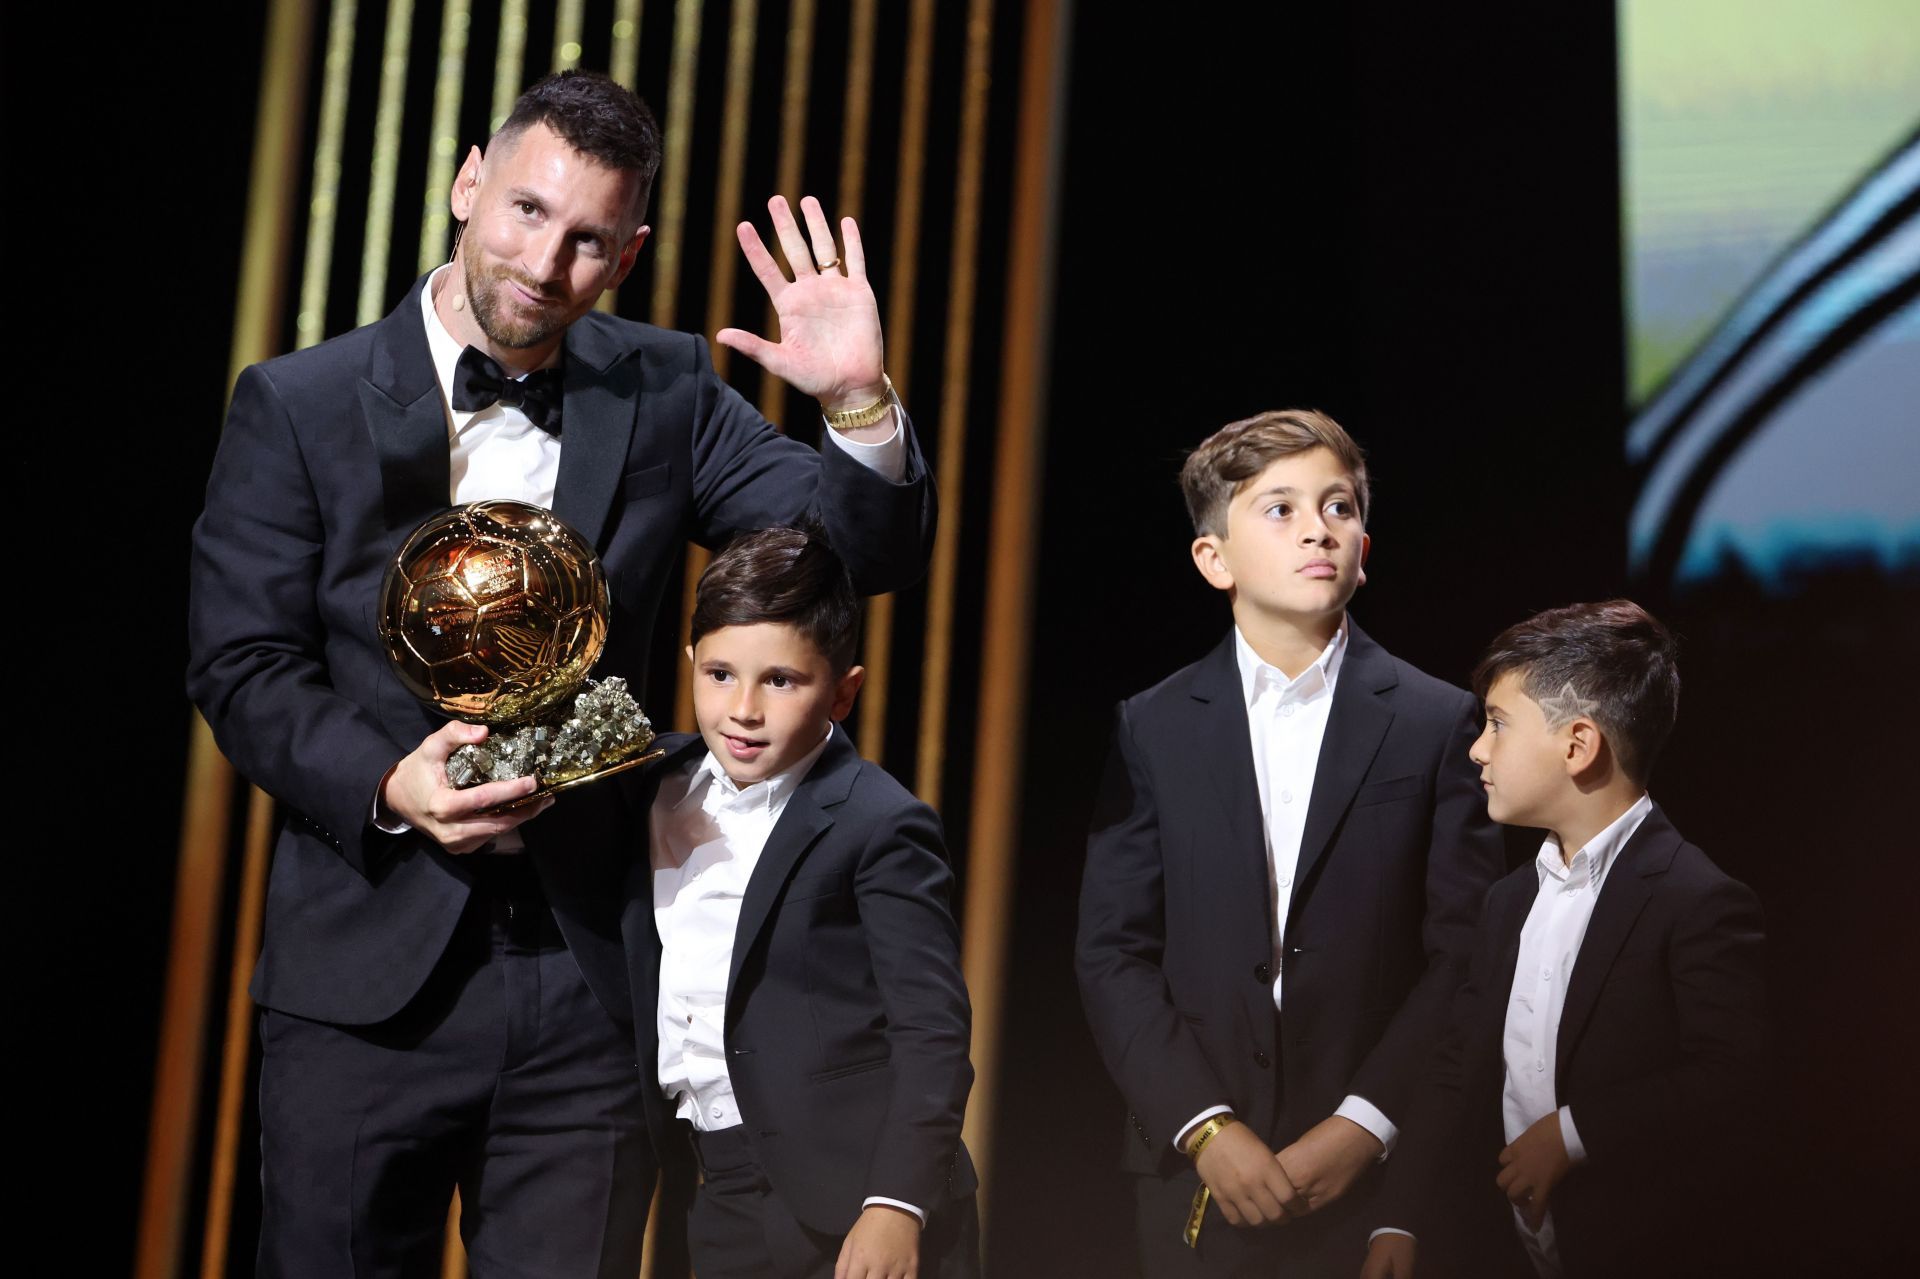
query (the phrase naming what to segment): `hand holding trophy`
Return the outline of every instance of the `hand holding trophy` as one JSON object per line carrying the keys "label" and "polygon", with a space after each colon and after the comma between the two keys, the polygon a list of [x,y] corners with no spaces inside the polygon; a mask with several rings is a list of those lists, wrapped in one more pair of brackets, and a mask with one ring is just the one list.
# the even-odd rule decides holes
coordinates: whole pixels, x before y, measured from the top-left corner
{"label": "hand holding trophy", "polygon": [[498,499],[464,505],[434,516],[414,531],[390,564],[381,591],[380,630],[396,675],[412,694],[452,717],[489,726],[487,741],[458,748],[446,761],[447,783],[456,788],[537,775],[540,787],[514,806],[657,759],[652,725],[618,676],[592,681],[587,675],[603,649],[609,624],[609,598],[604,573],[590,544],[546,509],[517,501]]}

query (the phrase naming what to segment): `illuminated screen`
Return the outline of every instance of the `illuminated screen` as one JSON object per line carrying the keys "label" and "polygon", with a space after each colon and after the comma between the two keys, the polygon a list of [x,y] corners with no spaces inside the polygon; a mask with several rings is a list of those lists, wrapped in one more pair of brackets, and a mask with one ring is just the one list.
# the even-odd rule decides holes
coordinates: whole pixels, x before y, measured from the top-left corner
{"label": "illuminated screen", "polygon": [[1771,585],[1823,564],[1874,561],[1886,572],[1920,571],[1920,7],[1908,0],[1619,0],[1622,174],[1628,373],[1633,405],[1626,443],[1637,484],[1629,525],[1629,551],[1636,573],[1663,583],[1684,583],[1738,570]]}

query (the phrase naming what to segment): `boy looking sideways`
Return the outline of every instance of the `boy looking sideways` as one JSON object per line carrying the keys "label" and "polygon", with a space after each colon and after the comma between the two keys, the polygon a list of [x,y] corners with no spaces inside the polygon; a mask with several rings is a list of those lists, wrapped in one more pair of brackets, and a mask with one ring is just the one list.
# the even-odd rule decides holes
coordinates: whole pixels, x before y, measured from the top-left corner
{"label": "boy looking sideways", "polygon": [[1496,639],[1474,675],[1486,706],[1485,728],[1473,747],[1495,821],[1548,831],[1537,858],[1491,889],[1470,974],[1386,1186],[1364,1274],[1407,1279],[1417,1251],[1422,1275],[1649,1276],[1722,1273],[1730,1261],[1724,1208],[1745,1138],[1751,1136],[1767,1037],[1760,909],[1754,895],[1686,842],[1647,793],[1647,779],[1675,720],[1679,686],[1672,639],[1658,621],[1628,600],[1551,609],[1513,627]]}
{"label": "boy looking sideways", "polygon": [[738,537],[701,575],[688,649],[700,735],[663,735],[667,756],[628,789],[649,824],[648,858],[634,866],[623,923],[633,984],[639,1056],[657,1086],[645,1089],[650,1130],[659,1149],[691,1145],[703,1176],[687,1224],[693,1263],[701,1279],[765,1276],[861,1279],[978,1275],[974,1169],[959,1136],[970,1081],[970,1012],[949,902],[953,883],[938,818],[876,765],[862,761],[841,729],[865,674],[853,661],[861,613],[844,565],[813,533],[779,527]]}
{"label": "boy looking sideways", "polygon": [[1365,459],[1347,432],[1323,413],[1292,409],[1226,425],[1191,454],[1180,477],[1195,531],[1190,554],[1204,579],[1229,598],[1234,626],[1208,656],[1118,706],[1112,752],[1092,823],[1080,905],[1077,962],[1082,998],[1098,1046],[1129,1107],[1123,1167],[1133,1175],[1138,1242],[1146,1275],[1350,1275],[1365,1253],[1372,1166],[1392,1151],[1418,1074],[1471,946],[1480,899],[1505,864],[1466,750],[1478,726],[1475,699],[1392,657],[1348,618],[1347,605],[1365,578],[1369,492]]}

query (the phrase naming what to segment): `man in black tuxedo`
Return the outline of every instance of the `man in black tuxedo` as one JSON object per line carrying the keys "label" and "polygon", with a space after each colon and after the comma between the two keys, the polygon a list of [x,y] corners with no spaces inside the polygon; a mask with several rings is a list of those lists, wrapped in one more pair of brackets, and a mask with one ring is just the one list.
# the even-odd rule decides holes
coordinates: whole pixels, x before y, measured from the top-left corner
{"label": "man in black tuxedo", "polygon": [[938,817],[877,766],[862,760],[837,724],[849,711],[865,674],[854,662],[860,610],[841,562],[817,535],[780,528],[744,535],[713,561],[700,582],[689,651],[700,736],[667,735],[665,760],[624,782],[639,829],[624,921],[649,1122],[661,1150],[691,1146],[703,1174],[687,1229],[695,1272],[703,1279],[978,1279],[975,1171],[960,1136],[972,1071],[968,1058],[970,1014],[951,903],[953,881]]}
{"label": "man in black tuxedo", "polygon": [[1349,435],[1323,413],[1287,410],[1225,426],[1191,454],[1181,477],[1197,535],[1191,549],[1202,576],[1230,597],[1235,628],[1209,656],[1119,706],[1112,755],[1095,810],[1082,889],[1077,957],[1082,998],[1099,1048],[1129,1107],[1122,1166],[1133,1175],[1141,1257],[1147,1275],[1352,1275],[1364,1253],[1371,1167],[1393,1149],[1417,1072],[1471,945],[1481,896],[1503,867],[1503,853],[1465,754],[1477,719],[1473,698],[1392,657],[1347,618],[1346,605],[1365,577],[1366,463]]}
{"label": "man in black tuxedo", "polygon": [[688,536],[711,545],[737,529],[817,517],[843,546],[862,590],[897,589],[923,571],[935,518],[932,484],[883,371],[879,320],[854,223],[844,221],[844,266],[818,203],[803,200],[804,234],[782,198],[770,208],[795,279],[787,280],[749,225],[739,239],[782,320],[779,345],[733,329],[718,338],[821,402],[834,438],[818,453],[780,435],[714,374],[702,340],[593,313],[595,300],[626,277],[648,233],[641,221],[660,150],[654,120],[637,98],[604,77],[566,72],[530,88],[484,153],[471,151],[450,194],[464,233],[452,263],[423,280],[386,320],[241,374],[193,543],[189,691],[238,769],[284,804],[253,995],[262,1008],[263,1274],[436,1274],[440,1232],[454,1186],[475,1274],[633,1275],[655,1162],[644,1131],[618,918],[624,863],[614,845],[618,800],[591,787],[533,824],[552,799],[502,814],[490,811],[533,790],[530,778],[454,791],[444,781],[445,758],[485,729],[443,721],[410,698],[389,671],[374,616],[384,565],[419,521],[457,502],[509,496],[549,506],[600,551],[613,599],[611,635],[599,669],[642,686],[658,603]]}

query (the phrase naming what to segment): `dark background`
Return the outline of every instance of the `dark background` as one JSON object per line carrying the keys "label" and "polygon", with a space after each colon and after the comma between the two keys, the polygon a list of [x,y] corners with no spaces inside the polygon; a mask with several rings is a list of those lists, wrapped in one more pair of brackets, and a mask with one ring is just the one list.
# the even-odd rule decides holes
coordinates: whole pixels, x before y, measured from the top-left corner
{"label": "dark background", "polygon": [[[1900,786],[1911,766],[1920,584],[1841,562],[1810,566],[1785,591],[1767,592],[1733,572],[1683,595],[1626,579],[1619,194],[1612,7],[1290,6],[1255,21],[1208,8],[1083,3],[1074,14],[1023,804],[987,1240],[996,1274],[1129,1275],[1128,1199],[1116,1169],[1122,1104],[1099,1067],[1079,1011],[1069,958],[1084,829],[1112,703],[1203,654],[1227,626],[1226,608],[1192,572],[1175,476],[1183,451],[1220,424],[1268,407],[1315,405],[1340,418],[1370,451],[1376,486],[1372,560],[1354,616],[1398,655],[1458,683],[1489,636],[1535,609],[1631,591],[1681,632],[1687,696],[1655,795],[1688,833],[1766,903],[1778,1025],[1778,1273],[1855,1273],[1915,1256],[1903,1222],[1919,1130],[1912,1096],[1915,843]],[[79,528],[88,572],[49,573],[88,600],[87,623],[59,630],[52,693],[64,761],[26,822],[32,928],[27,1042],[43,1046],[47,1103],[29,1107],[44,1174],[32,1201],[79,1213],[81,1254],[118,1273],[131,1256],[175,872],[187,709],[183,696],[185,545],[222,414],[263,22],[251,7],[183,6],[120,17],[83,59],[50,15],[7,22],[5,89],[15,136],[3,238],[26,286],[18,306],[70,396],[14,402],[22,491]],[[1005,186],[990,186],[985,261],[1004,251]],[[46,608],[28,598],[18,616],[35,644]],[[986,387],[998,342],[975,344]],[[1007,93],[996,87],[996,129],[1007,128]]]}

